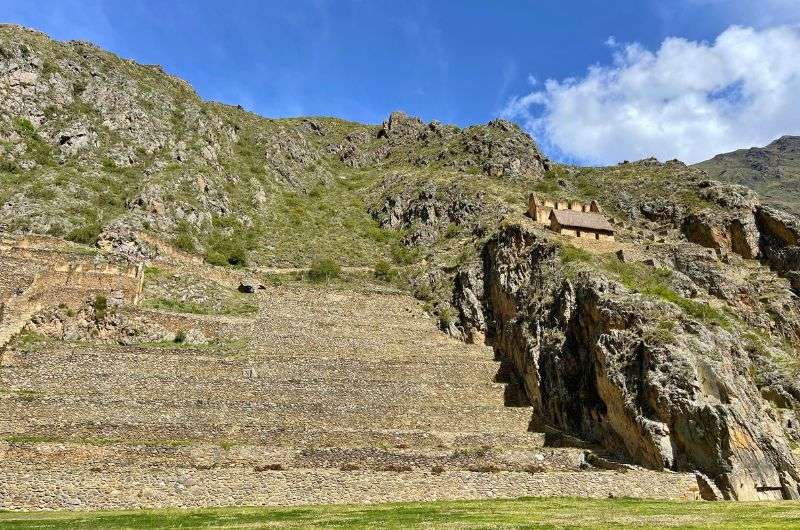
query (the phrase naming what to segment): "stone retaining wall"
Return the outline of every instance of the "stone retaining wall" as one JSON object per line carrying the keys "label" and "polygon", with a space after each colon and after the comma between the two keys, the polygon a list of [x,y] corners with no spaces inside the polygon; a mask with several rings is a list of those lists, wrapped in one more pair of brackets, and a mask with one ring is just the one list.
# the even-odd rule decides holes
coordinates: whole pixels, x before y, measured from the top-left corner
{"label": "stone retaining wall", "polygon": [[0,509],[13,510],[71,509],[76,510],[101,509],[328,504],[470,499],[565,496],[595,498],[622,497],[694,500],[699,498],[695,475],[662,472],[632,471],[625,473],[608,471],[588,473],[580,472],[529,473],[511,472],[483,473],[460,471],[438,473],[426,472],[393,472],[318,470],[261,471],[237,469],[181,470],[145,469],[132,467],[113,471],[94,472],[90,470],[79,472],[49,468],[45,470],[33,466],[9,470],[0,468]]}

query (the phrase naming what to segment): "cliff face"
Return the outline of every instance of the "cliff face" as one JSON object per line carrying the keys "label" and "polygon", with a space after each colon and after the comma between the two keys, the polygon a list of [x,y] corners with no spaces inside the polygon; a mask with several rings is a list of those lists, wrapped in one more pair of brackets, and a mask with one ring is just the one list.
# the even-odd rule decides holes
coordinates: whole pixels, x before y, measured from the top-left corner
{"label": "cliff face", "polygon": [[759,393],[750,356],[734,332],[687,317],[675,305],[636,293],[617,282],[588,271],[573,272],[563,261],[563,250],[556,243],[517,224],[504,228],[487,244],[480,269],[473,270],[472,280],[460,282],[460,298],[467,301],[467,319],[480,315],[473,323],[478,327],[483,323],[497,354],[512,365],[534,407],[534,417],[542,424],[602,445],[619,456],[655,469],[700,470],[727,499],[800,498],[800,472],[779,418]]}

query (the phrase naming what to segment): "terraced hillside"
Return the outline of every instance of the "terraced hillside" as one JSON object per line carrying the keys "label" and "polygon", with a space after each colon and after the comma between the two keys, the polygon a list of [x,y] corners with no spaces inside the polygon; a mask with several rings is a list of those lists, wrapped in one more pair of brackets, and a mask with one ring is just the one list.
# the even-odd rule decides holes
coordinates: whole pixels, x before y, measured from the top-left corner
{"label": "terraced hillside", "polygon": [[[489,347],[465,344],[442,333],[413,298],[383,289],[346,289],[291,282],[249,295],[258,312],[248,316],[199,315],[125,306],[116,310],[125,318],[200,339],[150,341],[135,337],[128,346],[93,340],[53,340],[31,332],[21,335],[3,355],[0,431],[0,509],[73,509],[130,507],[293,504],[561,495],[695,498],[698,494],[694,475],[623,468],[623,472],[594,469],[581,447],[548,447],[544,433],[529,432],[531,410],[503,380],[505,371]],[[236,273],[221,272],[215,285],[221,295],[235,298]],[[165,282],[166,273],[150,274],[150,282]],[[155,286],[145,285],[145,305]],[[49,329],[41,319],[38,330]]]}
{"label": "terraced hillside", "polygon": [[[684,496],[695,471],[704,496],[738,500],[800,499],[800,220],[743,186],[711,180],[706,172],[677,161],[640,160],[607,167],[576,167],[551,163],[522,128],[503,120],[462,128],[392,112],[382,124],[362,124],[324,117],[270,119],[234,106],[204,101],[186,84],[156,66],[136,64],[84,42],[55,42],[39,32],[0,24],[0,293],[3,310],[0,348],[6,343],[2,368],[3,502],[15,507],[221,504],[553,494]],[[613,245],[560,237],[523,216],[531,192],[550,200],[598,202],[616,232]],[[620,474],[582,467],[619,467],[582,451],[579,438],[604,449],[609,457],[653,469]],[[556,448],[559,437],[528,434],[531,427],[563,434],[573,449]],[[18,240],[50,241],[58,248],[21,249]],[[499,372],[516,383],[507,389],[493,380]]]}

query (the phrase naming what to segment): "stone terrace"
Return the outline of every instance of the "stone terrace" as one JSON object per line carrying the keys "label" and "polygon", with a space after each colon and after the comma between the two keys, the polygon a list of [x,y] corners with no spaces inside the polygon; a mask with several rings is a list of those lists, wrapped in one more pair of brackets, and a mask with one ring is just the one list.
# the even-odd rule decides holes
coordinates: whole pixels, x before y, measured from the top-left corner
{"label": "stone terrace", "polygon": [[596,470],[588,466],[582,449],[546,447],[544,434],[529,432],[530,408],[505,406],[510,390],[497,378],[501,371],[490,348],[461,343],[439,332],[414,299],[400,295],[304,287],[278,287],[254,296],[261,309],[255,318],[189,315],[131,308],[138,318],[150,319],[169,329],[197,329],[224,342],[195,346],[162,344],[126,346],[49,341],[34,348],[8,348],[0,375],[0,503],[1,509],[82,509],[136,507],[293,504],[562,495],[697,498],[697,486],[693,475],[630,469],[624,472]]}

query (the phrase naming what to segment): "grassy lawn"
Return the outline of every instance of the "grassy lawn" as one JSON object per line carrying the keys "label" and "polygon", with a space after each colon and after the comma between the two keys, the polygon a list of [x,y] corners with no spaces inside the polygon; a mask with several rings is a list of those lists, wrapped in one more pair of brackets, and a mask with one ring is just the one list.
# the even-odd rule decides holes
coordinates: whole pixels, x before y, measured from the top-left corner
{"label": "grassy lawn", "polygon": [[623,527],[656,528],[800,528],[800,503],[753,503],[649,501],[621,499],[607,500],[563,499],[519,499],[515,500],[432,502],[424,503],[397,503],[363,506],[321,506],[286,508],[220,508],[189,510],[165,510],[34,513],[0,513],[0,528],[35,528],[40,529],[63,528],[100,529],[111,528],[444,528],[558,528],[573,527],[596,528]]}

